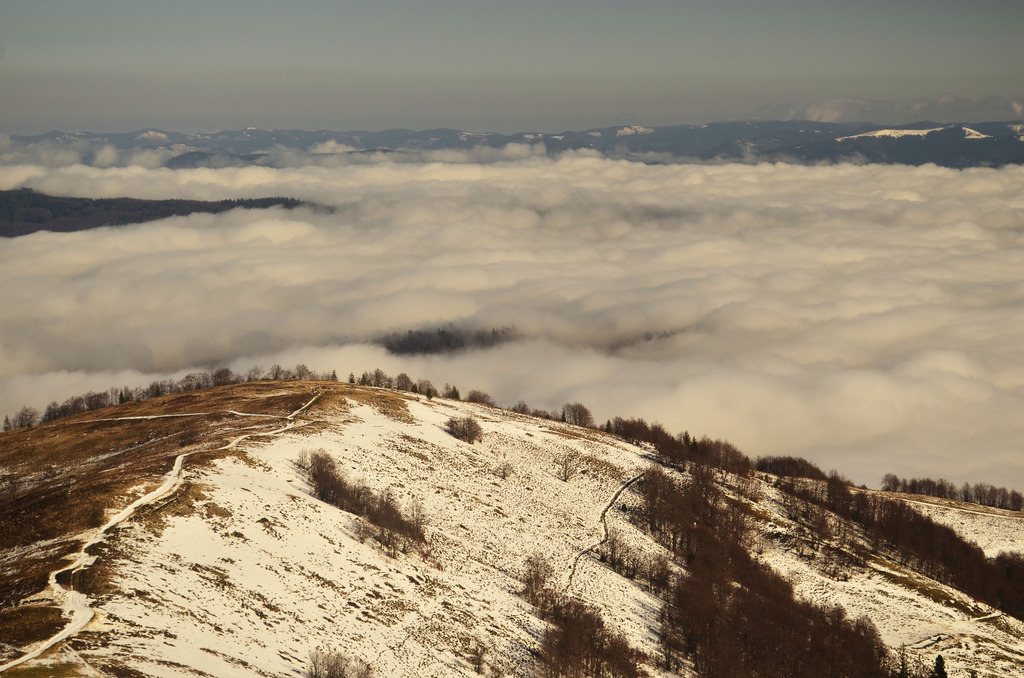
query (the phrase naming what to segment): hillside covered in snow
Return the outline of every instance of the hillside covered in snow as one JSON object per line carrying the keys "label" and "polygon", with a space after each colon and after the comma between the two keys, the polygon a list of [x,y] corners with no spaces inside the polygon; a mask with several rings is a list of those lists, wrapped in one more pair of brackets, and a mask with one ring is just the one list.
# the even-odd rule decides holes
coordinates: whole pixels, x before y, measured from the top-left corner
{"label": "hillside covered in snow", "polygon": [[[860,638],[878,634],[894,670],[930,670],[940,653],[950,676],[1024,676],[1024,622],[946,583],[956,577],[851,517],[881,493],[846,488],[840,509],[820,482],[749,471],[745,463],[704,464],[668,459],[645,440],[474,403],[338,382],[267,381],[159,397],[80,414],[0,435],[0,671],[6,676],[324,676],[329,657],[348,663],[346,676],[558,676],[559,628],[568,639],[566,601],[576,601],[599,620],[591,638],[634,660],[638,676],[708,675],[706,649],[688,631],[675,646],[666,618],[684,630],[693,605],[680,592],[714,554],[701,553],[698,529],[733,534],[746,554],[721,567],[738,573],[742,561],[784,577],[795,598]],[[950,527],[991,558],[1018,547],[1024,515],[901,495],[901,502]],[[665,497],[703,487],[711,514],[695,509],[678,529],[666,517],[683,509],[653,510],[658,482]],[[342,510],[317,480],[316,463],[327,464],[355,497],[378,512]],[[626,675],[635,669],[599,656],[581,675]],[[388,527],[379,516],[381,505],[416,527],[418,538]],[[451,435],[452,421],[476,421],[480,435],[470,443]],[[744,584],[715,588],[716,604],[731,605]]]}

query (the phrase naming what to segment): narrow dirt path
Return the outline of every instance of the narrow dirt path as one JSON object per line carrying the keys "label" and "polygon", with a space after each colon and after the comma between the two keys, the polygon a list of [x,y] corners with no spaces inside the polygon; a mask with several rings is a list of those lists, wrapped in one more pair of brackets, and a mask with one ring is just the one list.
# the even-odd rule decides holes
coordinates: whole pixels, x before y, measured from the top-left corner
{"label": "narrow dirt path", "polygon": [[[74,590],[74,585],[81,573],[96,561],[96,556],[88,555],[88,550],[105,539],[109,531],[134,515],[138,509],[172,494],[181,484],[184,459],[194,453],[188,452],[177,456],[171,470],[165,476],[160,486],[138,499],[107,521],[82,547],[71,564],[51,572],[48,581],[49,594],[45,596],[54,600],[63,600],[63,611],[71,619],[62,630],[25,655],[0,666],[0,673],[37,658],[60,643],[72,637],[86,627],[95,618],[95,612],[89,605],[90,601],[84,593]],[[320,392],[300,408],[283,418],[287,421],[284,426],[270,431],[254,432],[237,437],[217,451],[232,450],[242,441],[255,436],[277,435],[295,427],[295,419],[317,401],[324,394]],[[66,572],[69,588],[65,588],[59,581]],[[166,415],[176,417],[205,416],[200,414]],[[160,417],[128,417],[123,419],[151,419]],[[240,416],[247,416],[242,413],[231,412]],[[46,594],[45,590],[36,596]]]}
{"label": "narrow dirt path", "polygon": [[599,518],[603,528],[603,537],[600,541],[577,554],[572,563],[568,581],[562,592],[564,595],[572,586],[579,562],[583,556],[598,549],[607,542],[609,535],[609,531],[607,523],[607,513],[617,500],[624,490],[637,482],[643,477],[643,472],[631,478],[619,487],[605,506],[602,511]]}

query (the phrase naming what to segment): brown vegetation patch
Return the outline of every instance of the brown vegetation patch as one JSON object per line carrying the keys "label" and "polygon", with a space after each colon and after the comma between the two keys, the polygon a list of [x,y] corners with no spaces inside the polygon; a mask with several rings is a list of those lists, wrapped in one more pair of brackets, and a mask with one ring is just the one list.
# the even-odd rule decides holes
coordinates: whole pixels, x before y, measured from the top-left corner
{"label": "brown vegetation patch", "polygon": [[579,463],[588,473],[594,477],[618,480],[625,478],[626,474],[625,470],[619,466],[607,460],[591,455],[583,455],[579,457]]}
{"label": "brown vegetation patch", "polygon": [[368,405],[378,412],[388,417],[404,423],[416,423],[408,409],[407,401],[414,399],[414,396],[402,394],[402,393],[369,387],[365,387],[350,385],[343,385],[341,393],[349,400],[356,403]]}
{"label": "brown vegetation patch", "polygon": [[341,415],[348,414],[351,410],[351,403],[346,396],[350,391],[356,387],[346,384],[332,384],[327,388],[316,402],[310,409],[316,412],[331,415]]}
{"label": "brown vegetation patch", "polygon": [[135,669],[125,666],[117,661],[105,664],[96,666],[96,668],[101,669],[104,675],[112,676],[115,678],[149,678],[147,675]]}
{"label": "brown vegetation patch", "polygon": [[204,517],[209,520],[214,518],[223,519],[229,518],[233,515],[231,511],[212,502],[208,502],[203,505]]}
{"label": "brown vegetation patch", "polygon": [[184,517],[194,515],[201,504],[209,498],[204,491],[209,487],[200,483],[183,482],[172,496],[163,502],[140,508],[133,519],[141,523],[156,536],[160,536],[167,525],[168,519],[174,517]]}
{"label": "brown vegetation patch", "polygon": [[39,663],[27,662],[26,664],[10,669],[4,673],[5,678],[80,678],[85,676],[94,675],[91,673],[83,673],[81,665],[72,662],[52,663]]}
{"label": "brown vegetation patch", "polygon": [[987,623],[1008,635],[1018,640],[1024,639],[1024,633],[1021,629],[1019,624],[1015,624],[1004,615],[997,617],[980,623]]}
{"label": "brown vegetation patch", "polygon": [[[950,595],[949,590],[930,579],[926,579],[910,572],[898,572],[887,569],[879,569],[875,571],[885,579],[898,586],[914,592],[923,597],[943,606],[952,608],[968,616],[975,617],[982,615],[986,612],[972,602],[965,600],[958,594]],[[890,568],[892,564],[887,564]]]}
{"label": "brown vegetation patch", "polygon": [[431,458],[426,454],[417,450],[411,449],[402,448],[398,448],[399,451],[415,458],[419,460],[427,463],[431,463]]}
{"label": "brown vegetation patch", "polygon": [[[4,643],[20,647],[25,647],[44,640],[55,634],[63,628],[66,622],[59,608],[40,605],[26,605],[18,607],[0,610],[0,638]],[[14,675],[5,672],[4,676]]]}
{"label": "brown vegetation patch", "polygon": [[608,444],[610,438],[619,439],[601,431],[576,426],[551,424],[542,425],[542,430],[546,432],[562,438],[573,440],[580,440]]}
{"label": "brown vegetation patch", "polygon": [[108,542],[91,547],[89,552],[97,558],[92,565],[79,571],[76,576],[74,588],[96,598],[116,593],[118,589],[112,584],[116,573],[114,562],[121,554],[117,548]]}

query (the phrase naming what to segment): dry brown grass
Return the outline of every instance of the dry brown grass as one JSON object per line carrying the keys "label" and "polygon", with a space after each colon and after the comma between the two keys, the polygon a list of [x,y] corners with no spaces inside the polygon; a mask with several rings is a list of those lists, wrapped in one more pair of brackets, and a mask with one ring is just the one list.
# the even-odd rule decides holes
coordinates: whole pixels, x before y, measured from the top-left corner
{"label": "dry brown grass", "polygon": [[94,674],[86,671],[81,665],[70,662],[61,662],[63,663],[25,665],[13,668],[4,673],[5,678],[83,678]]}
{"label": "dry brown grass", "polygon": [[581,466],[593,477],[620,480],[626,477],[626,471],[621,467],[611,462],[592,455],[582,455],[579,459]]}
{"label": "dry brown grass", "polygon": [[[25,647],[43,640],[51,636],[64,627],[65,623],[61,609],[40,605],[26,605],[18,607],[0,610],[0,636],[6,644],[18,647]],[[0,657],[5,657],[5,650],[0,645]],[[8,656],[7,659],[15,659],[17,656]],[[4,676],[12,675],[5,672]]]}
{"label": "dry brown grass", "polygon": [[392,391],[374,388],[344,384],[337,392],[345,398],[356,403],[368,405],[378,412],[395,420],[406,423],[416,423],[408,409],[407,401],[414,400],[414,396]]}
{"label": "dry brown grass", "polygon": [[561,424],[548,422],[541,427],[546,432],[562,438],[573,440],[580,440],[603,443],[608,443],[610,435],[602,431],[575,426],[567,424]]}

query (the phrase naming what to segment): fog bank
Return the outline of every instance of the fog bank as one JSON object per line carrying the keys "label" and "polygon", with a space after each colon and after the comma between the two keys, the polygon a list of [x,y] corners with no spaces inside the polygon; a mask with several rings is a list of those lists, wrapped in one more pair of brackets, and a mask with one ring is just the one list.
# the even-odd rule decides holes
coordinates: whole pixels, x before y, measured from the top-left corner
{"label": "fog bank", "polygon": [[[470,157],[395,162],[385,157],[290,167],[170,170],[135,164],[102,168],[80,165],[0,164],[0,189],[23,187],[73,196],[217,199],[284,195],[336,207],[333,215],[304,210],[235,211],[68,234],[41,233],[5,241],[0,253],[0,281],[7,293],[0,307],[0,412],[12,413],[24,403],[40,408],[79,392],[204,367],[303,363],[341,375],[376,368],[487,391],[501,403],[553,408],[570,399],[585,402],[597,417],[642,416],[676,430],[727,438],[749,454],[798,454],[875,486],[885,471],[1024,487],[1024,422],[1024,184],[1024,168],[949,170],[930,166],[646,165],[580,153],[551,158],[525,148],[476,162]],[[447,325],[476,328],[514,327],[523,340],[488,350],[429,357],[395,357],[364,343],[387,332]]]}

